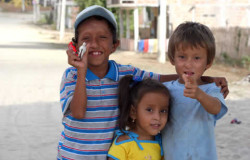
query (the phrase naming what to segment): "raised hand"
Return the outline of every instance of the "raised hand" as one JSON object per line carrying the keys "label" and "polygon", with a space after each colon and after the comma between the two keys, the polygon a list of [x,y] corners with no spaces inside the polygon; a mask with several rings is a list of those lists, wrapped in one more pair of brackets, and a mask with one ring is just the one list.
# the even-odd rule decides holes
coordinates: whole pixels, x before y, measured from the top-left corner
{"label": "raised hand", "polygon": [[184,94],[184,96],[189,97],[194,99],[198,99],[199,94],[201,90],[200,89],[198,86],[197,82],[196,81],[194,78],[194,77],[191,76],[186,74],[183,74],[182,77],[184,81],[185,85]]}
{"label": "raised hand", "polygon": [[78,70],[81,69],[87,69],[87,61],[88,53],[87,55],[88,51],[88,46],[86,46],[86,50],[84,55],[83,53],[82,59],[71,49],[67,49],[66,54],[67,52],[68,60],[68,64],[69,64],[78,69]]}

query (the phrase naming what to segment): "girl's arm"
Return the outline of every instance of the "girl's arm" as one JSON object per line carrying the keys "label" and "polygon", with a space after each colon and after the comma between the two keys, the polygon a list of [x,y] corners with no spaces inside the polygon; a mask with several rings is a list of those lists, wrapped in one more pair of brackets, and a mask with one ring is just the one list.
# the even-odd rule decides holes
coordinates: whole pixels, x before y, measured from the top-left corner
{"label": "girl's arm", "polygon": [[172,74],[168,75],[160,75],[160,82],[165,82],[175,80],[176,80],[180,77],[176,74]]}

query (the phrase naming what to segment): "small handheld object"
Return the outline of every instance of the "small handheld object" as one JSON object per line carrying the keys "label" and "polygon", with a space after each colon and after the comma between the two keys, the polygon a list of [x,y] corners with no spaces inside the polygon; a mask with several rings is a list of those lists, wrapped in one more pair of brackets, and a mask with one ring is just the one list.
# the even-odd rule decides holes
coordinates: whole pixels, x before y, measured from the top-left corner
{"label": "small handheld object", "polygon": [[74,52],[79,58],[83,58],[82,57],[86,51],[86,44],[84,41],[83,43],[79,48],[79,52],[77,52],[76,48],[73,44],[73,42],[71,42],[68,44],[68,48],[74,51]]}
{"label": "small handheld object", "polygon": [[81,59],[82,57],[86,51],[86,43],[84,41],[83,43],[79,48],[79,55],[78,55]]}
{"label": "small handheld object", "polygon": [[76,48],[73,44],[73,42],[71,42],[68,44],[68,48],[72,50],[78,55],[77,52]]}

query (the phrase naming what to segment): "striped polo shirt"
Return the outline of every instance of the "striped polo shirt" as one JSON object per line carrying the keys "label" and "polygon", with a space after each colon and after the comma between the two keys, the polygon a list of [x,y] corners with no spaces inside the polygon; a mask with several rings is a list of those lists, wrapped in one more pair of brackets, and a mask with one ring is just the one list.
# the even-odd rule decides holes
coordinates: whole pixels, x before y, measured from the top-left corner
{"label": "striped polo shirt", "polygon": [[119,111],[117,98],[118,84],[119,81],[123,76],[128,75],[140,76],[142,78],[146,78],[150,77],[159,80],[159,75],[151,72],[146,72],[130,65],[121,65],[110,59],[109,64],[109,70],[106,76],[100,80],[94,73],[87,69],[86,79],[87,101],[87,105],[85,118],[81,119],[74,119],[69,109],[69,105],[73,96],[77,79],[77,69],[73,67],[67,68],[63,75],[60,90],[60,99],[63,115],[62,123],[64,127],[61,136],[58,147],[58,159],[94,160],[106,160],[108,151],[113,139],[114,131],[118,128],[117,123]]}

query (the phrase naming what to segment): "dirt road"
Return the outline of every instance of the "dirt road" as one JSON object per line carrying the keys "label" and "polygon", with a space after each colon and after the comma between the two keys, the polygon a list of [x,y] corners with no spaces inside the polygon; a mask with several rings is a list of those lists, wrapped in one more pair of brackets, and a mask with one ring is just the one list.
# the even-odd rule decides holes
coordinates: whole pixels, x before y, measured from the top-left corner
{"label": "dirt road", "polygon": [[[66,42],[70,40],[70,36],[61,41],[57,41],[58,33],[54,31],[45,30],[30,23],[33,15],[25,14],[4,13],[0,12],[0,82],[1,86],[0,95],[1,99],[0,104],[0,160],[12,160],[16,159],[21,160],[51,160],[55,159],[57,151],[57,144],[62,127],[61,122],[62,117],[59,102],[59,86],[61,77],[63,72],[68,65],[65,52]],[[216,137],[217,137],[218,152],[220,159],[231,160],[236,159],[246,160],[250,155],[250,139],[249,135],[250,121],[249,115],[250,93],[249,84],[244,81],[240,81],[243,77],[247,75],[248,71],[236,69],[229,67],[215,66],[207,72],[208,75],[219,76],[225,76],[230,83],[230,88],[231,92],[227,99],[227,102],[230,109],[228,114],[217,125]],[[163,64],[158,63],[155,54],[137,54],[133,52],[123,52],[119,51],[110,57],[123,64],[131,64],[138,67],[160,73],[175,73],[174,68],[167,62]],[[228,122],[234,117],[238,117],[243,121],[242,125],[232,126]]]}

